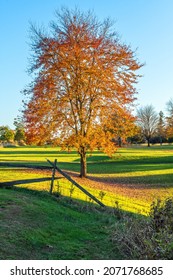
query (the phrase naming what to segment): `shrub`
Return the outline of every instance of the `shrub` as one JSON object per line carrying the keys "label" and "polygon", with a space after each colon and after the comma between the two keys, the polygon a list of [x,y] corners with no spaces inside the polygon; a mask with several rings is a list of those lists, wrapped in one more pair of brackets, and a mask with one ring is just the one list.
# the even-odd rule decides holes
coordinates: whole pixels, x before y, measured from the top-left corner
{"label": "shrub", "polygon": [[167,259],[172,260],[173,258],[173,199],[168,199],[164,202],[158,201],[152,204],[151,207],[150,216],[146,218],[137,218],[126,216],[123,221],[123,225],[121,224],[117,227],[112,230],[112,241],[115,246],[117,251],[117,243],[119,249],[124,256],[125,259]]}
{"label": "shrub", "polygon": [[153,225],[156,231],[158,232],[162,230],[166,230],[170,232],[173,232],[173,199],[167,198],[163,204],[161,201],[162,200],[157,200],[157,202],[153,202],[151,206],[150,216],[152,219]]}

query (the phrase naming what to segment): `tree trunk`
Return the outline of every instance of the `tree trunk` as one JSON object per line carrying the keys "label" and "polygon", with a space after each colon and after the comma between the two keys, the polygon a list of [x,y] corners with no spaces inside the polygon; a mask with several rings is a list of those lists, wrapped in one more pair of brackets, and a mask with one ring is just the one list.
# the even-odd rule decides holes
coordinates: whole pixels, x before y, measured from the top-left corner
{"label": "tree trunk", "polygon": [[121,147],[122,147],[122,141],[121,137],[118,137],[118,146]]}
{"label": "tree trunk", "polygon": [[162,147],[162,137],[160,135],[160,144]]}
{"label": "tree trunk", "polygon": [[85,153],[84,149],[81,150],[83,150],[80,154],[80,165],[81,163],[80,170],[80,177],[86,177],[87,175],[87,168],[86,155],[86,151]]}
{"label": "tree trunk", "polygon": [[148,138],[147,141],[148,147],[150,147],[150,138]]}

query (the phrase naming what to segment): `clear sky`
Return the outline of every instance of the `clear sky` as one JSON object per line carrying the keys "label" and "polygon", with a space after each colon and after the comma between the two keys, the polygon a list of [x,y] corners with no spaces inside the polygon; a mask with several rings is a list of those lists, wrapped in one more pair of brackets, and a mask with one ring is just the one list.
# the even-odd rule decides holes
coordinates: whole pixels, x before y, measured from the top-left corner
{"label": "clear sky", "polygon": [[84,11],[93,10],[95,14],[101,21],[108,16],[116,22],[115,27],[120,36],[122,42],[131,45],[132,50],[136,50],[137,56],[140,62],[146,64],[140,72],[143,76],[139,81],[137,88],[139,92],[138,97],[138,103],[140,107],[151,103],[159,113],[160,110],[166,112],[166,104],[173,95],[173,0],[0,0],[0,97],[0,125],[8,125],[13,129],[13,122],[15,117],[19,114],[19,110],[22,106],[22,101],[23,97],[21,92],[31,79],[27,73],[28,61],[30,55],[29,44],[29,23],[30,21],[38,25],[48,26],[49,22],[54,19],[54,12],[62,6],[72,8],[77,7]]}

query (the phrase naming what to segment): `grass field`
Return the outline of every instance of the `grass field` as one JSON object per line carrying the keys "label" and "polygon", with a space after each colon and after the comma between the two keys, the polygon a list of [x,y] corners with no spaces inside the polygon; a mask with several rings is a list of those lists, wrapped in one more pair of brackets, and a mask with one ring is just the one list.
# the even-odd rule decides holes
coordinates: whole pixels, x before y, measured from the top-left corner
{"label": "grass field", "polygon": [[73,199],[73,201],[62,199],[57,200],[54,198],[42,193],[36,194],[36,192],[23,190],[19,191],[8,189],[0,189],[0,238],[1,242],[0,251],[0,259],[34,259],[43,259],[47,260],[52,259],[114,259],[118,259],[122,257],[120,253],[112,250],[112,244],[109,235],[108,225],[116,223],[116,219],[108,213],[92,208],[85,203],[79,203]]}
{"label": "grass field", "polygon": [[43,147],[32,147],[0,148],[0,183],[9,182],[16,180],[51,177],[52,170],[38,170],[30,168],[9,167],[5,166],[6,163],[49,166],[46,158],[52,161],[57,158],[59,167],[64,170],[75,180],[109,207],[105,209],[98,207],[79,190],[57,173],[58,178],[55,182],[54,193],[59,196],[49,196],[50,181],[21,185],[13,189],[0,188],[0,238],[1,242],[0,259],[120,259],[124,258],[117,242],[112,243],[112,231],[118,228],[127,233],[129,229],[122,218],[129,215],[134,219],[148,215],[151,203],[158,198],[163,200],[169,197],[173,197],[173,146],[138,147],[120,148],[111,159],[99,151],[94,152],[88,156],[88,177],[84,179],[79,178],[80,163],[78,154],[74,151],[70,152],[62,152],[59,148]]}
{"label": "grass field", "polygon": [[[131,147],[118,149],[117,153],[111,158],[98,151],[93,152],[92,155],[88,155],[88,179],[80,179],[78,176],[80,166],[78,154],[74,151],[69,152],[62,152],[59,148],[43,147],[2,148],[0,150],[0,160],[1,166],[4,162],[15,163],[20,163],[42,165],[49,165],[46,160],[47,158],[53,161],[56,157],[58,161],[58,166],[62,169],[67,171],[74,179],[93,194],[102,200],[107,206],[114,206],[118,204],[120,208],[128,211],[147,215],[151,202],[158,198],[163,199],[173,196],[173,145],[166,145],[164,146],[154,146],[150,148],[146,147]],[[51,175],[51,172],[45,171],[40,171],[17,168],[9,168],[0,166],[0,172],[1,182],[5,182],[19,179],[26,179],[47,177]],[[80,192],[64,179],[61,178],[55,182],[55,190],[66,196],[71,196],[78,199],[87,200],[86,196]],[[42,190],[48,190],[50,183],[45,181],[44,183],[38,183],[22,186],[33,189]]]}

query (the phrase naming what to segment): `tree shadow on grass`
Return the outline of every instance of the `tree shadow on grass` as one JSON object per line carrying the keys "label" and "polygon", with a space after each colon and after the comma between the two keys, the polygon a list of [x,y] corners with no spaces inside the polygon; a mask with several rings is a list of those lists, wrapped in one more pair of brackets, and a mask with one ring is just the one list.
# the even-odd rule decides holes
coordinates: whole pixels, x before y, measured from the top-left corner
{"label": "tree shadow on grass", "polygon": [[[152,175],[143,176],[123,177],[124,176],[118,177],[114,176],[108,177],[100,177],[89,175],[88,178],[89,179],[96,182],[104,183],[108,184],[115,185],[119,184],[125,187],[130,188],[134,187],[136,188],[155,189],[159,189],[163,188],[168,189],[172,189],[173,191],[173,175],[171,172],[170,174]],[[172,194],[173,196],[173,192],[172,190]]]}

